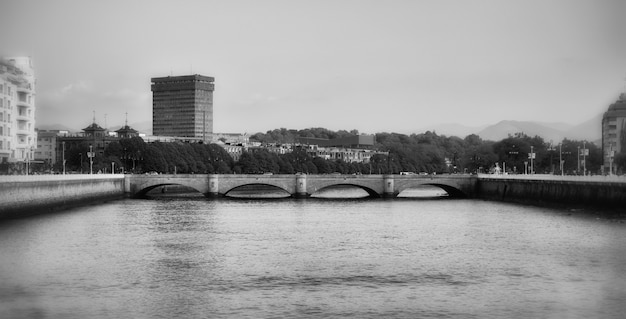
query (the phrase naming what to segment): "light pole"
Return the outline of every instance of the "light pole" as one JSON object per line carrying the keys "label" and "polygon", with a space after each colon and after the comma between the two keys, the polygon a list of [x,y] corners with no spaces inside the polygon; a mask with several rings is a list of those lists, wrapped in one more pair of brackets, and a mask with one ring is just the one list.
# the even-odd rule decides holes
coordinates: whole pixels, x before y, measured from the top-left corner
{"label": "light pole", "polygon": [[535,157],[534,148],[531,144],[531,151],[529,155],[530,161],[530,174],[534,174],[534,159]]}
{"label": "light pole", "polygon": [[586,142],[583,142],[583,176],[586,176],[586,154],[587,156]]}
{"label": "light pole", "polygon": [[562,143],[559,143],[559,158],[560,168],[561,176],[564,176],[563,167],[563,163],[564,165],[562,158]]}
{"label": "light pole", "polygon": [[577,146],[577,175],[579,174],[580,170],[580,146]]}
{"label": "light pole", "polygon": [[90,174],[93,174],[93,159],[94,155],[92,149],[93,146],[90,143],[90,150],[88,154],[88,156],[90,160]]}
{"label": "light pole", "polygon": [[65,141],[63,141],[62,144],[62,155],[63,171],[63,175],[67,174],[66,173],[66,168],[65,151]]}

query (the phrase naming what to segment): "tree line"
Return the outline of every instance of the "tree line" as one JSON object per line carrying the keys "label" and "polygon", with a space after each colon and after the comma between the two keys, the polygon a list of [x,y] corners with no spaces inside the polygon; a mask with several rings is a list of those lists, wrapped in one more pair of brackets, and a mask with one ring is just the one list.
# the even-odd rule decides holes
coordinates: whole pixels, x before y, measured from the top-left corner
{"label": "tree line", "polygon": [[[383,174],[404,172],[447,173],[472,173],[493,171],[496,166],[512,174],[530,172],[531,166],[535,173],[548,173],[561,174],[561,159],[564,174],[583,174],[583,169],[592,174],[601,174],[603,161],[602,149],[591,142],[565,139],[558,144],[552,144],[537,136],[531,137],[519,132],[499,141],[484,140],[474,134],[464,137],[439,135],[434,132],[429,131],[420,134],[376,133],[373,150],[385,152],[389,155],[378,154],[371,157],[369,163],[348,163],[341,160],[327,160],[308,153],[306,146],[294,147],[291,153],[276,154],[263,147],[246,149],[236,161],[218,144],[145,142],[138,137],[111,142],[104,151],[104,156],[95,156],[93,164],[93,172],[111,172],[112,165],[118,171],[141,173],[150,172],[188,174],[186,173],[255,174],[265,173],[286,174],[300,173],[317,174],[339,173],[344,174]],[[249,141],[275,145],[296,143],[298,137],[328,138],[332,139],[359,134],[356,130],[334,132],[320,127],[302,130],[288,130],[283,128],[252,135]],[[66,150],[67,170],[89,173],[89,161],[86,155],[90,145],[86,142]],[[614,167],[621,173],[626,169],[626,154],[616,154]],[[584,162],[579,154],[583,148],[589,149]],[[535,155],[532,161],[528,158],[532,150]],[[58,163],[55,170],[60,171],[62,164]]]}

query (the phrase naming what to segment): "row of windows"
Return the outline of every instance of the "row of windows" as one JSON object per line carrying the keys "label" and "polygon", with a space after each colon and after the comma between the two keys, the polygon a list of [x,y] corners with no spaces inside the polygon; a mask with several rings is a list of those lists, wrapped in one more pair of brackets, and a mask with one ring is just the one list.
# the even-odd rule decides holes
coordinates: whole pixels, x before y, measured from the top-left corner
{"label": "row of windows", "polygon": [[12,109],[12,104],[10,99],[6,99],[6,102],[4,98],[0,98],[0,108]]}
{"label": "row of windows", "polygon": [[[4,128],[3,126],[0,126],[0,136],[12,136],[11,133],[11,127]],[[6,135],[4,134],[6,131]]]}
{"label": "row of windows", "polygon": [[6,85],[0,84],[0,94],[4,93],[5,94],[11,96],[12,96],[13,92],[12,87],[8,85]]}
{"label": "row of windows", "polygon": [[[11,143],[10,141],[6,141],[0,140],[0,150],[6,150],[4,149],[10,150],[11,148]],[[5,147],[6,144],[6,149]]]}
{"label": "row of windows", "polygon": [[0,112],[0,122],[5,122],[5,120],[6,118],[6,122],[11,122],[11,114],[6,114],[6,117],[5,117],[3,112]]}

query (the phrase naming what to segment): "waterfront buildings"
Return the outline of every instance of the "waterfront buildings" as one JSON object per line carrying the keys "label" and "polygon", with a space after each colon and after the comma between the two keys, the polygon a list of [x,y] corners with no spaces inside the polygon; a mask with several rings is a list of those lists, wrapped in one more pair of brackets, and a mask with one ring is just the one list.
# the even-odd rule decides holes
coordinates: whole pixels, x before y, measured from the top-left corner
{"label": "waterfront buildings", "polygon": [[622,93],[617,101],[609,106],[608,110],[604,113],[602,121],[602,137],[603,163],[605,170],[611,174],[615,173],[616,169],[613,162],[616,153],[626,152],[626,93]]}
{"label": "waterfront buildings", "polygon": [[212,138],[213,124],[213,104],[214,78],[195,74],[197,75],[173,76],[152,78],[153,106],[153,135],[160,136],[182,137],[199,139],[205,142],[210,142]]}
{"label": "waterfront buildings", "polygon": [[57,140],[59,136],[68,135],[69,133],[68,131],[56,130],[37,130],[37,147],[35,150],[34,158],[36,161],[46,163],[50,165],[54,165],[57,161]]}
{"label": "waterfront buildings", "polygon": [[375,143],[375,135],[354,135],[341,138],[333,139],[310,138],[308,137],[299,137],[297,140],[299,143],[309,145],[316,145],[322,147],[331,147],[354,148],[364,148],[368,149],[373,147]]}
{"label": "waterfront buildings", "polygon": [[28,162],[34,159],[33,155],[37,140],[35,128],[35,79],[32,61],[29,57],[14,57],[10,58],[0,58],[0,163],[7,162]]}
{"label": "waterfront buildings", "polygon": [[[335,139],[307,138],[298,138],[296,143],[288,143],[282,144],[276,143],[264,144],[256,142],[249,142],[248,138],[244,134],[245,140],[237,140],[221,138],[218,140],[217,144],[223,147],[236,162],[244,151],[251,151],[253,152],[263,150],[279,155],[290,153],[297,149],[304,149],[311,156],[335,161],[339,160],[349,163],[369,163],[372,156],[377,155],[382,155],[387,156],[389,152],[381,152],[372,149],[375,141],[375,135],[357,135]],[[235,133],[231,135],[235,138]]]}

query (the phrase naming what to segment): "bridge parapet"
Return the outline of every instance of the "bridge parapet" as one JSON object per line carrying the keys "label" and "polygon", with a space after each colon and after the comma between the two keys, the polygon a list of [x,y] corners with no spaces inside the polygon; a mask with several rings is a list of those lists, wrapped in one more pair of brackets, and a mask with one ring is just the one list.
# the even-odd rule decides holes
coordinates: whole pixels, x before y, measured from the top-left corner
{"label": "bridge parapet", "polygon": [[440,187],[447,191],[451,196],[461,196],[465,197],[473,195],[476,182],[476,178],[468,175],[453,176],[449,175],[350,175],[330,174],[308,175],[303,174],[289,175],[278,174],[274,175],[216,174],[191,174],[187,175],[127,175],[126,189],[130,196],[141,196],[155,187],[167,185],[184,185],[195,189],[209,197],[219,197],[227,195],[231,191],[242,186],[257,185],[272,186],[283,190],[294,197],[307,197],[325,188],[334,186],[347,185],[358,187],[364,190],[372,197],[394,197],[404,190],[425,185],[431,185]]}

